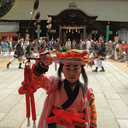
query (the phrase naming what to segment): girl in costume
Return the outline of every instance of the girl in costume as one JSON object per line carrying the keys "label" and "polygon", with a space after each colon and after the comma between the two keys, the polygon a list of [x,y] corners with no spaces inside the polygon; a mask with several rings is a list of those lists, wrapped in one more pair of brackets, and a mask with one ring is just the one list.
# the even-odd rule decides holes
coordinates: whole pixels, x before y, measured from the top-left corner
{"label": "girl in costume", "polygon": [[[34,65],[33,66],[33,80],[37,80],[38,86],[42,87],[41,88],[45,89],[48,95],[46,98],[41,116],[39,121],[38,128],[96,128],[97,115],[94,100],[94,96],[91,89],[89,90],[87,86],[88,82],[88,79],[86,73],[84,69],[84,64],[85,64],[82,58],[87,55],[86,51],[79,52],[79,50],[75,51],[69,51],[66,53],[62,53],[56,52],[57,58],[60,58],[56,61],[60,63],[60,66],[58,70],[58,78],[54,76],[47,76],[47,75],[43,73],[48,71],[48,68],[51,63],[52,65],[52,59],[49,52],[45,51],[46,50],[42,50],[38,53],[40,53],[40,61],[39,61]],[[80,75],[82,74],[84,80],[84,84],[79,81]],[[61,79],[61,73],[63,73],[65,78],[66,79]]]}

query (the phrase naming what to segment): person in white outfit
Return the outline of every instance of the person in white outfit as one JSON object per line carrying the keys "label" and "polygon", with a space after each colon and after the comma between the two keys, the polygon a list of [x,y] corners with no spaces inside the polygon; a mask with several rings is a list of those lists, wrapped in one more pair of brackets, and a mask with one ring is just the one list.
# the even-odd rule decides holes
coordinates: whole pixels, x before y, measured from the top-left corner
{"label": "person in white outfit", "polygon": [[103,41],[103,37],[101,37],[100,36],[99,41],[97,45],[97,55],[102,56],[101,58],[97,60],[96,65],[96,69],[91,72],[98,72],[98,67],[101,67],[102,71],[101,69],[100,72],[105,72],[105,70],[103,66],[102,65],[102,60],[103,62],[105,55],[106,57],[105,50],[105,45]]}
{"label": "person in white outfit", "polygon": [[71,50],[71,42],[69,38],[68,41],[66,43],[66,48],[67,50]]}
{"label": "person in white outfit", "polygon": [[86,49],[88,53],[91,46],[91,43],[88,39],[86,42]]}

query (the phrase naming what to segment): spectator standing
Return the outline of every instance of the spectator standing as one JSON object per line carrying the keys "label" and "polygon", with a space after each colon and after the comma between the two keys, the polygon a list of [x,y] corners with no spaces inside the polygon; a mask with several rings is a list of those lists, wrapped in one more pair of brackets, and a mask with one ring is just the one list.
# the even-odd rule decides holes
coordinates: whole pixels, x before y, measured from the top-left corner
{"label": "spectator standing", "polygon": [[125,43],[125,41],[122,41],[121,45],[120,43],[120,49],[121,49],[120,53],[121,57],[120,59],[123,59],[121,60],[126,61],[126,51],[127,47]]}
{"label": "spectator standing", "polygon": [[6,41],[8,44],[8,56],[12,56],[11,55],[12,43],[9,37],[6,39]]}
{"label": "spectator standing", "polygon": [[0,41],[0,57],[2,53],[1,43]]}
{"label": "spectator standing", "polygon": [[89,50],[90,50],[90,54],[91,56],[95,56],[97,47],[97,45],[94,40],[91,40],[91,46]]}
{"label": "spectator standing", "polygon": [[70,50],[71,48],[71,42],[69,38],[68,41],[66,43],[66,50]]}
{"label": "spectator standing", "polygon": [[87,38],[86,43],[86,47],[88,53],[91,46],[91,43]]}
{"label": "spectator standing", "polygon": [[52,48],[54,40],[52,39],[50,42],[50,48]]}
{"label": "spectator standing", "polygon": [[1,44],[2,52],[2,57],[5,57],[6,55],[7,52],[8,54],[8,46],[9,48],[7,41],[6,43],[6,39],[5,38]]}
{"label": "spectator standing", "polygon": [[82,50],[83,42],[81,38],[79,44],[79,49]]}
{"label": "spectator standing", "polygon": [[114,60],[118,60],[119,56],[119,52],[120,46],[117,41],[116,44],[114,41],[113,43],[114,47],[113,51],[114,55]]}
{"label": "spectator standing", "polygon": [[125,41],[122,41],[121,45],[120,43],[121,53],[123,52],[126,52],[126,46]]}
{"label": "spectator standing", "polygon": [[111,39],[108,43],[108,56],[110,57],[112,53],[112,43]]}
{"label": "spectator standing", "polygon": [[128,39],[126,42],[126,53],[128,59]]}
{"label": "spectator standing", "polygon": [[74,39],[72,42],[72,49],[76,49],[76,41]]}
{"label": "spectator standing", "polygon": [[86,43],[83,39],[82,44],[82,50],[85,50],[86,48]]}
{"label": "spectator standing", "polygon": [[[58,37],[56,41],[57,42],[57,46],[56,50],[59,50],[59,46],[61,42],[60,43],[60,39]],[[61,44],[61,45],[62,45],[63,44]]]}

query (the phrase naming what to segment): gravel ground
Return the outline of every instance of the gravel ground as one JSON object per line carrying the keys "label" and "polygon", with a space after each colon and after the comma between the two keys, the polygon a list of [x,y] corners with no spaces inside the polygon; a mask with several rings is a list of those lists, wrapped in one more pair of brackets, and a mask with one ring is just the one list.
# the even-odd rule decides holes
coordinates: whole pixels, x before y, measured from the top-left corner
{"label": "gravel ground", "polygon": [[[0,69],[6,68],[7,64],[9,61],[13,56],[6,56],[8,57],[6,57],[1,58],[0,56]],[[17,58],[10,66],[18,63],[18,62]]]}

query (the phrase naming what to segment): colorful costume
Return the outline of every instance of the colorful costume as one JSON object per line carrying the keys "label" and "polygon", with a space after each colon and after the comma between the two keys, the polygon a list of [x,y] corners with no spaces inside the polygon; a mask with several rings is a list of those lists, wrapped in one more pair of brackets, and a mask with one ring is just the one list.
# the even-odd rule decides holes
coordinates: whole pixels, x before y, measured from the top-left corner
{"label": "colorful costume", "polygon": [[4,57],[8,51],[8,47],[9,47],[7,42],[5,41],[1,43],[2,53],[2,57]]}
{"label": "colorful costume", "polygon": [[[49,77],[44,76],[42,83],[44,83],[42,87],[48,90],[47,91],[48,96],[45,101],[43,111],[41,116],[40,119],[39,123],[38,128],[46,128],[48,120],[48,119],[50,120],[48,117],[53,114],[53,108],[57,108],[57,109],[65,107],[62,105],[74,94],[71,91],[69,85],[68,87],[68,83],[65,79],[63,82],[61,89],[59,90],[57,85],[58,83],[58,79],[53,77],[47,78]],[[78,84],[79,86],[76,87],[74,91],[76,91],[75,94],[75,99],[73,103],[69,107],[65,109],[65,111],[70,112],[75,115],[75,114],[79,113],[79,115],[83,113],[85,115],[81,117],[84,118],[86,117],[85,122],[87,118],[87,120],[88,122],[88,116],[90,117],[91,112],[87,110],[86,112],[84,111],[87,109],[87,105],[88,101],[86,100],[90,100],[90,102],[89,104],[91,105],[92,109],[91,111],[95,111],[95,106],[93,106],[94,100],[91,96],[91,95],[88,89],[86,88],[87,93],[86,95],[83,91],[83,89],[80,85],[81,84],[78,80]],[[96,113],[93,113],[91,119],[91,125],[92,123],[96,124]],[[85,126],[83,121],[83,123],[82,123],[77,126]],[[75,126],[73,125],[78,123],[74,121],[74,124],[70,126],[69,124],[69,127],[71,128],[71,126]],[[57,123],[57,121],[54,121],[50,123]],[[65,89],[67,86],[67,90]],[[89,113],[86,113],[88,111]],[[80,119],[82,118],[77,118]],[[70,95],[69,93],[70,91]],[[88,98],[87,96],[88,94]],[[60,117],[61,119],[61,116]]]}
{"label": "colorful costume", "polygon": [[[48,69],[48,68],[38,61],[33,67],[33,79],[37,81],[38,87],[40,86],[41,88],[45,89],[48,95],[45,101],[44,106],[40,119],[38,126],[38,128],[82,128],[86,126],[84,125],[88,124],[89,127],[87,128],[96,128],[96,122],[97,118],[95,105],[94,100],[94,96],[92,92],[83,84],[78,80],[75,88],[74,91],[71,91],[71,89],[69,85],[69,83],[66,79],[62,80],[62,85],[60,89],[59,90],[58,83],[58,78],[57,78],[54,76],[48,76],[44,74]],[[88,53],[84,51],[84,52],[78,54],[77,52],[69,51],[69,52],[64,55],[65,54],[61,54],[57,53],[58,54],[57,56],[65,58],[67,57],[68,58],[72,56],[72,57],[77,55],[77,57],[84,56]]]}
{"label": "colorful costume", "polygon": [[7,65],[7,68],[9,68],[10,64],[17,59],[18,59],[19,63],[19,67],[17,68],[22,69],[21,64],[22,66],[23,60],[24,51],[24,47],[23,43],[24,39],[22,37],[18,43],[17,42],[16,48],[14,54],[14,56],[12,57]]}
{"label": "colorful costume", "polygon": [[101,58],[97,60],[96,65],[96,69],[92,71],[94,72],[98,72],[98,68],[101,67],[100,73],[101,72],[105,72],[105,70],[103,66],[102,67],[102,62],[105,58],[107,53],[106,53],[105,49],[105,45],[103,39],[103,37],[98,38],[102,41],[98,43],[97,48],[97,55],[99,56],[103,56]]}

